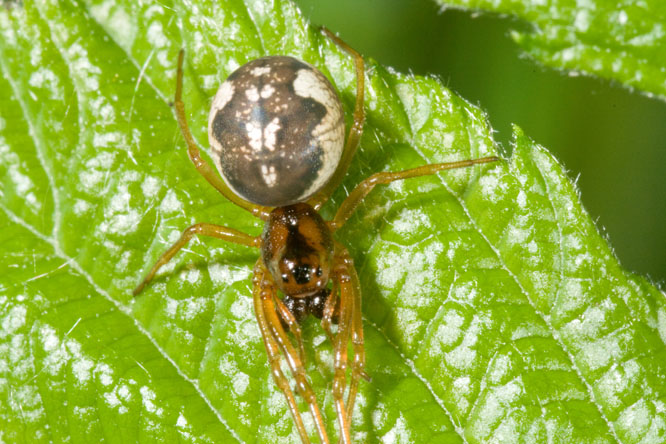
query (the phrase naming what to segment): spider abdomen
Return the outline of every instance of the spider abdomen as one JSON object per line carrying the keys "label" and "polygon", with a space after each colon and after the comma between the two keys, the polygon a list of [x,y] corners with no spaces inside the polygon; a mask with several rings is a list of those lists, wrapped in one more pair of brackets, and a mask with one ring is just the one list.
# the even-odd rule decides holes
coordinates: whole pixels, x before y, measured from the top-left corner
{"label": "spider abdomen", "polygon": [[338,165],[344,143],[344,115],[337,93],[326,77],[319,70],[308,64],[288,56],[270,56],[254,60],[240,67],[221,85],[213,101],[209,118],[208,134],[215,162],[223,178],[236,194],[253,203],[273,207],[283,206],[306,200],[324,186]]}
{"label": "spider abdomen", "polygon": [[297,297],[304,297],[309,296],[325,288],[328,283],[333,260],[333,239],[330,230],[322,218],[309,204],[302,203],[277,208],[272,211],[263,231],[262,257],[266,267],[271,274],[278,288],[286,295]]}

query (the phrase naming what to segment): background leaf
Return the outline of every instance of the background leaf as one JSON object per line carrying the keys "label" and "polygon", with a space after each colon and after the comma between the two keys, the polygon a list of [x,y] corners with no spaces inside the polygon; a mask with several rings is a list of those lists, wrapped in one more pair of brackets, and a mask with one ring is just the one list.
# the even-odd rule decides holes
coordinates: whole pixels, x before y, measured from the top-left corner
{"label": "background leaf", "polygon": [[[177,49],[186,48],[186,105],[194,135],[204,146],[207,106],[221,80],[240,64],[264,54],[290,54],[320,67],[339,89],[348,115],[354,99],[352,60],[305,23],[290,2],[140,3],[129,1],[12,3],[0,10],[0,95],[0,164],[3,256],[0,262],[0,435],[8,442],[160,442],[297,442],[283,396],[273,385],[250,303],[250,270],[258,252],[210,240],[193,242],[137,300],[129,294],[149,266],[189,223],[208,221],[259,234],[262,226],[246,213],[220,198],[191,167],[169,103],[173,94]],[[645,280],[624,272],[580,205],[576,191],[553,158],[516,128],[514,149],[509,161],[396,184],[374,192],[337,238],[351,247],[362,281],[370,383],[363,383],[354,420],[354,437],[357,442],[659,442],[664,436],[664,296]],[[349,189],[372,172],[493,154],[497,151],[483,113],[448,91],[435,79],[401,75],[369,62],[367,93],[368,122],[360,151],[344,183],[323,213],[330,217]],[[316,322],[305,323],[309,360],[308,370],[333,432],[331,349]]]}
{"label": "background leaf", "polygon": [[445,7],[453,5],[468,8],[492,11],[516,16],[532,25],[531,32],[514,31],[513,37],[530,55],[546,65],[616,80],[627,86],[634,87],[645,93],[666,99],[666,28],[666,4],[658,0],[613,2],[602,0],[589,0],[578,2],[559,0],[548,2],[538,1],[436,0]]}

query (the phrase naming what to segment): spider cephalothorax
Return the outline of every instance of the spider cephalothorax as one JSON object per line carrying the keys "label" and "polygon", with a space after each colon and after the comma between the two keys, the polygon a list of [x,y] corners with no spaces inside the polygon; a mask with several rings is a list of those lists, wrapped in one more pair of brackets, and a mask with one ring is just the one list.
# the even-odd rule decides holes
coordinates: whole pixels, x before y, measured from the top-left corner
{"label": "spider cephalothorax", "polygon": [[329,282],[334,250],[333,237],[329,228],[319,214],[308,203],[298,203],[291,205],[277,208],[272,211],[262,234],[262,258],[265,265],[271,274],[277,286],[284,294],[296,297],[303,297],[310,296],[324,289]]}
{"label": "spider cephalothorax", "polygon": [[[285,355],[297,391],[308,404],[321,443],[330,443],[317,399],[304,370],[305,352],[299,324],[308,314],[318,317],[334,348],[333,398],[341,443],[351,444],[351,419],[360,378],[366,378],[360,284],[352,259],[345,247],[334,239],[334,233],[347,221],[358,205],[376,185],[409,178],[433,174],[439,171],[497,161],[496,157],[427,165],[405,171],[376,173],[359,184],[342,203],[332,221],[324,221],[317,212],[342,181],[360,140],[364,118],[364,62],[360,55],[331,33],[323,30],[335,43],[353,56],[356,68],[356,101],[351,129],[345,143],[342,106],[333,86],[319,70],[294,58],[282,56],[263,57],[242,66],[223,83],[213,101],[209,119],[209,138],[213,157],[222,178],[202,158],[188,128],[182,99],[183,51],[179,55],[175,100],[176,116],[187,145],[190,158],[203,177],[230,201],[265,221],[263,235],[254,237],[230,228],[206,223],[195,224],[186,229],[179,240],[162,255],[134,291],[135,296],[151,281],[158,269],[169,261],[195,235],[209,236],[261,249],[261,256],[254,267],[253,296],[255,314],[268,356],[272,377],[285,396],[302,442],[311,443],[289,380],[282,371],[281,356]],[[296,347],[292,344],[289,334],[294,336]],[[350,342],[353,356],[347,355]]]}

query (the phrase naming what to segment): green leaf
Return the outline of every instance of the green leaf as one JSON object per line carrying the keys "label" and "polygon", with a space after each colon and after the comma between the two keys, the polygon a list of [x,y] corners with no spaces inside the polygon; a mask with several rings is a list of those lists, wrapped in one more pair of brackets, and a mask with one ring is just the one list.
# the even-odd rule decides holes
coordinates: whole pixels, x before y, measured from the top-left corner
{"label": "green leaf", "polygon": [[527,23],[529,31],[512,31],[512,37],[529,55],[546,65],[570,71],[571,75],[590,74],[620,82],[623,86],[635,88],[648,95],[666,100],[666,3],[660,0],[628,1],[588,0],[581,1],[559,0],[435,0],[444,7],[458,7],[489,11],[514,16]]}
{"label": "green leaf", "polygon": [[[204,220],[259,235],[261,223],[219,196],[193,169],[169,104],[174,92],[176,52],[186,49],[185,99],[189,122],[196,138],[205,146],[208,104],[220,82],[238,65],[264,54],[291,54],[322,68],[340,91],[349,116],[355,99],[352,60],[306,23],[291,3],[279,1],[160,2],[44,1],[5,4],[0,10],[0,241],[0,439],[7,442],[298,442],[283,396],[272,381],[250,301],[251,271],[258,251],[209,239],[192,242],[136,300],[130,293],[156,258],[190,224]],[[353,423],[353,441],[370,443],[547,442],[659,442],[665,439],[666,311],[663,294],[646,281],[623,270],[579,203],[577,192],[556,160],[516,128],[512,157],[502,162],[401,182],[373,191],[338,237],[352,252],[362,281],[369,382],[362,382]],[[445,89],[437,80],[394,73],[368,60],[366,109],[368,118],[360,150],[344,182],[322,213],[329,218],[351,188],[373,172],[496,154],[492,133],[481,111]],[[305,322],[308,373],[324,411],[331,436],[336,436],[332,395],[332,350],[320,327],[313,321]]]}

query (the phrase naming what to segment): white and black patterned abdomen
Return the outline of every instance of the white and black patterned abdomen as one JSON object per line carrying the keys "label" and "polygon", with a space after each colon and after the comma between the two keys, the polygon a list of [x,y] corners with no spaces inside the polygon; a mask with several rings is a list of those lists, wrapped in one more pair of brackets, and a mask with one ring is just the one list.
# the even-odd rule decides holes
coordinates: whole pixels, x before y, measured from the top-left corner
{"label": "white and black patterned abdomen", "polygon": [[327,78],[313,66],[288,56],[270,56],[251,61],[232,73],[220,87],[213,101],[209,118],[208,132],[214,160],[226,183],[241,197],[256,204],[276,207],[304,201],[322,188],[335,171],[342,153],[344,142],[344,126],[343,111],[337,94]]}

